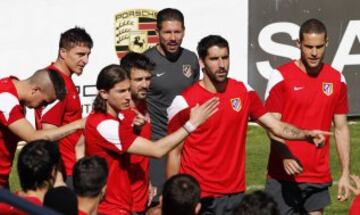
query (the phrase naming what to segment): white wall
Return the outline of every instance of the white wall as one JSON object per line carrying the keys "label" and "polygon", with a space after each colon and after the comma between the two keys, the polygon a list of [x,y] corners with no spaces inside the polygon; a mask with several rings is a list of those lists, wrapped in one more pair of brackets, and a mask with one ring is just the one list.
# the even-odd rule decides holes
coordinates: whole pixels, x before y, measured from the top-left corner
{"label": "white wall", "polygon": [[[166,7],[172,7],[177,8],[183,12],[185,17],[186,32],[183,46],[194,51],[199,40],[209,34],[219,34],[229,40],[231,52],[231,67],[230,76],[240,80],[247,81],[247,42],[248,4],[247,0],[199,0],[195,1],[175,0],[170,1],[162,0],[136,0],[108,0],[104,1],[88,0],[9,0],[1,0],[0,8],[0,77],[15,75],[22,79],[28,77],[36,70],[46,66],[57,58],[58,41],[61,33],[76,25],[85,28],[94,39],[94,47],[88,64],[82,76],[73,78],[77,85],[94,84],[98,73],[104,66],[113,63],[118,63],[114,43],[114,15],[124,10],[142,8],[160,10]],[[81,98],[83,103],[91,104],[93,98]]]}

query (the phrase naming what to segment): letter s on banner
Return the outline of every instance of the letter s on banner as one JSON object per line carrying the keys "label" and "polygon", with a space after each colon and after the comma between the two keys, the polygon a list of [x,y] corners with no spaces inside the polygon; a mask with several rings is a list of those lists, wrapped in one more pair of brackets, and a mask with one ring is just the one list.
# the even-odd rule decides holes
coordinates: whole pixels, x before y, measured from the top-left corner
{"label": "letter s on banner", "polygon": [[[293,59],[297,59],[300,57],[300,53],[297,47],[287,45],[276,42],[272,40],[272,35],[279,33],[286,33],[290,35],[292,40],[298,39],[299,26],[293,23],[287,22],[276,22],[278,23],[273,23],[266,26],[260,31],[258,39],[259,46],[266,52],[270,54],[287,58]],[[257,69],[262,76],[266,79],[270,78],[269,77],[270,73],[273,69],[269,62],[270,61],[262,61],[256,63]]]}

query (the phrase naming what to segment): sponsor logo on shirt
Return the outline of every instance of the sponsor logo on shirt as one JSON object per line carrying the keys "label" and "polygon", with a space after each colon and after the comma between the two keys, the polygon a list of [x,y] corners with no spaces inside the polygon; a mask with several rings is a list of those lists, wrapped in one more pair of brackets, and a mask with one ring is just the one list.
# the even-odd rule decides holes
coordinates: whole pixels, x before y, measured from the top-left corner
{"label": "sponsor logo on shirt", "polygon": [[322,85],[322,89],[324,94],[328,96],[330,96],[333,92],[333,83],[329,83],[323,82]]}
{"label": "sponsor logo on shirt", "polygon": [[162,73],[157,73],[156,74],[155,73],[156,77],[160,77],[164,75],[166,73],[164,72]]}
{"label": "sponsor logo on shirt", "polygon": [[148,9],[129,9],[131,10],[121,11],[115,15],[115,45],[116,53],[119,59],[123,58],[126,54],[130,51],[141,53],[154,46],[158,43],[159,39],[156,33],[156,21],[157,11]]}
{"label": "sponsor logo on shirt", "polygon": [[191,65],[189,64],[184,64],[183,67],[183,73],[187,78],[191,78],[189,77],[191,76],[193,72],[192,73]]}
{"label": "sponsor logo on shirt", "polygon": [[229,101],[231,101],[231,105],[233,109],[234,110],[238,112],[241,110],[242,106],[240,98],[234,98]]}
{"label": "sponsor logo on shirt", "polygon": [[293,90],[294,88],[294,91],[298,91],[304,89],[304,87],[302,87],[294,86]]}

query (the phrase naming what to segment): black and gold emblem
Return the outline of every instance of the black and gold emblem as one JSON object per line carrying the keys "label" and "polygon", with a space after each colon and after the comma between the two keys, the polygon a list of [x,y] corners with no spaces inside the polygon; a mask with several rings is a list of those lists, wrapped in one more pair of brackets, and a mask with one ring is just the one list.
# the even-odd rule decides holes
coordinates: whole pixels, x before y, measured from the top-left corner
{"label": "black and gold emblem", "polygon": [[149,9],[134,9],[121,12],[115,15],[115,47],[118,58],[121,59],[128,51],[132,51],[136,52],[141,53],[154,46],[158,43],[159,39],[156,33],[156,19],[157,11]]}

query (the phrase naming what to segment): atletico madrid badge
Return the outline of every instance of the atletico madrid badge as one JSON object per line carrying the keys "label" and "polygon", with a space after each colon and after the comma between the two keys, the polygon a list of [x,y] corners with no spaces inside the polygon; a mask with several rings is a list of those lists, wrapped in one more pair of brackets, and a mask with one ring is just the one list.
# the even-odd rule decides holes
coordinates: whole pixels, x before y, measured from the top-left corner
{"label": "atletico madrid badge", "polygon": [[190,78],[192,74],[192,72],[191,65],[189,64],[184,64],[183,67],[183,74],[188,78]]}
{"label": "atletico madrid badge", "polygon": [[242,106],[240,98],[234,98],[229,101],[231,101],[231,105],[233,109],[234,110],[238,112],[241,110]]}
{"label": "atletico madrid badge", "polygon": [[322,89],[324,94],[328,96],[330,96],[333,92],[333,83],[327,83],[323,82],[322,85]]}

